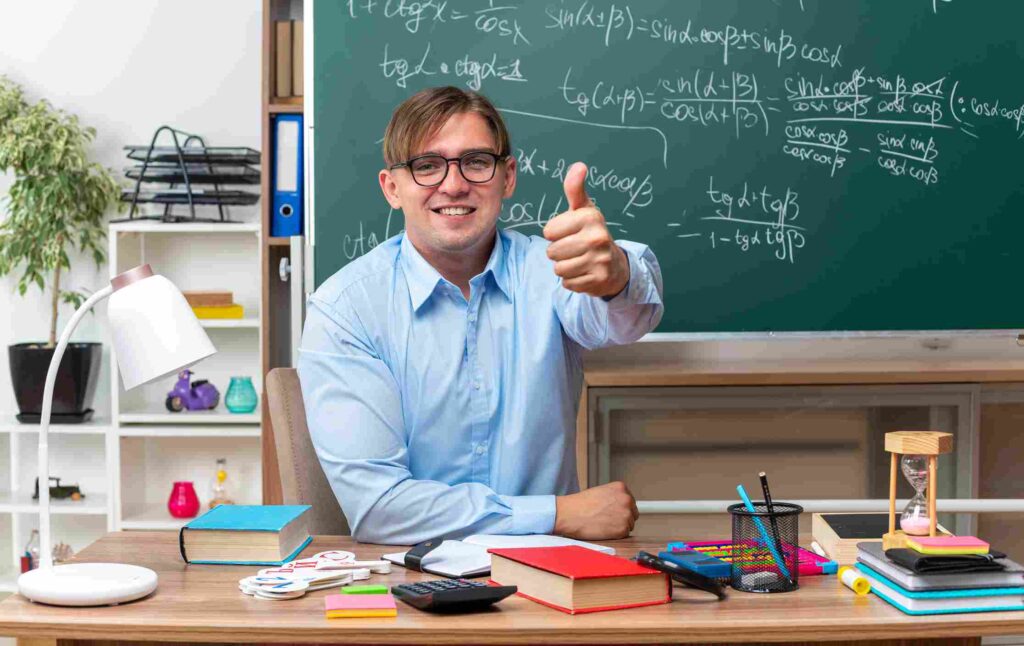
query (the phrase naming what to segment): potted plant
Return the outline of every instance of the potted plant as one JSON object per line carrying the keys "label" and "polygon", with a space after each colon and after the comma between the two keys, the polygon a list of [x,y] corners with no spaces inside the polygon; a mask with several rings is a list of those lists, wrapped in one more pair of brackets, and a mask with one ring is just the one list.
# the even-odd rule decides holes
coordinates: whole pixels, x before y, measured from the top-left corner
{"label": "potted plant", "polygon": [[[105,240],[104,214],[119,205],[120,190],[110,171],[87,159],[87,147],[96,134],[94,129],[81,126],[77,118],[51,106],[45,99],[29,105],[20,87],[4,77],[0,77],[0,172],[13,173],[14,181],[0,205],[0,233],[0,278],[21,267],[17,288],[22,297],[32,284],[51,295],[49,339],[8,346],[10,369],[21,421],[37,423],[42,410],[43,384],[56,345],[58,311],[62,303],[78,308],[87,296],[83,292],[62,289],[62,273],[70,270],[69,250],[77,247],[78,252],[91,255],[99,269],[105,261]],[[91,415],[91,405],[103,350],[100,343],[69,343],[56,379],[51,419],[67,423],[86,421]]]}

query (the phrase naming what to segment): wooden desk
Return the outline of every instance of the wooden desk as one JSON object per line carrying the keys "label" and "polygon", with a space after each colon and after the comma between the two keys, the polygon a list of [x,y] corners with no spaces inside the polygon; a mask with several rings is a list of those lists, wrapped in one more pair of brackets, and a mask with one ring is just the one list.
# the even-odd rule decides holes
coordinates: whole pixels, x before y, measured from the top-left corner
{"label": "wooden desk", "polygon": [[[254,567],[185,565],[179,555],[174,532],[123,532],[110,534],[80,552],[76,560],[126,562],[150,567],[159,574],[159,587],[152,597],[122,606],[76,609],[41,606],[14,595],[0,603],[0,634],[35,640],[106,640],[218,642],[320,642],[395,644],[679,643],[802,642],[821,640],[901,640],[897,643],[979,644],[981,635],[1024,634],[1024,611],[921,618],[906,616],[873,595],[860,599],[831,577],[807,577],[796,592],[763,596],[732,591],[722,603],[707,594],[677,588],[673,604],[571,616],[518,597],[508,598],[487,612],[452,617],[427,614],[400,603],[398,618],[326,620],[322,611],[326,589],[289,601],[260,600],[244,595],[237,590],[237,579],[255,572]],[[387,548],[357,544],[347,537],[317,537],[303,554],[330,549],[352,549],[360,559],[378,558]],[[664,539],[630,539],[611,543],[621,555],[633,555],[639,548],[653,551],[666,543]],[[396,566],[390,575],[373,577],[373,582],[391,585],[423,577]]]}

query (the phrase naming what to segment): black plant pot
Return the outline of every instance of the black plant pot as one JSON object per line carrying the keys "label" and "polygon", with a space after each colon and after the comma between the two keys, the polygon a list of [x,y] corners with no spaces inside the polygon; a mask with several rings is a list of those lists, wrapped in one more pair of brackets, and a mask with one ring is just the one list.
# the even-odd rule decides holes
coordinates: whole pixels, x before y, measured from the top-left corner
{"label": "black plant pot", "polygon": [[[51,423],[81,423],[89,420],[93,412],[91,406],[97,383],[102,354],[102,343],[69,343],[62,358],[55,381],[51,417]],[[17,418],[20,422],[38,424],[40,420],[46,375],[55,350],[38,343],[23,343],[8,346],[11,376],[20,413]]]}

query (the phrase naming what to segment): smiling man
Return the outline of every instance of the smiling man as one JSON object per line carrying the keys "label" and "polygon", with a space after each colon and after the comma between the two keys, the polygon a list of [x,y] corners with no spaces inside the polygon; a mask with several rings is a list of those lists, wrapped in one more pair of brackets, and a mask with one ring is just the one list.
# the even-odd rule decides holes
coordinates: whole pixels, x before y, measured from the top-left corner
{"label": "smiling man", "polygon": [[509,534],[552,533],[593,541],[628,536],[638,515],[633,496],[621,481],[578,491],[575,455],[575,418],[582,382],[582,350],[632,342],[654,329],[662,315],[662,282],[658,263],[646,245],[612,240],[603,216],[585,194],[586,166],[578,162],[569,169],[563,182],[569,210],[549,220],[541,237],[496,228],[503,200],[512,196],[516,185],[516,162],[501,115],[484,96],[452,87],[423,89],[396,108],[384,136],[385,167],[378,176],[386,202],[405,215],[405,230],[338,271],[310,297],[298,367],[312,439],[322,465],[357,541],[409,545],[440,536],[456,537],[473,533]]}

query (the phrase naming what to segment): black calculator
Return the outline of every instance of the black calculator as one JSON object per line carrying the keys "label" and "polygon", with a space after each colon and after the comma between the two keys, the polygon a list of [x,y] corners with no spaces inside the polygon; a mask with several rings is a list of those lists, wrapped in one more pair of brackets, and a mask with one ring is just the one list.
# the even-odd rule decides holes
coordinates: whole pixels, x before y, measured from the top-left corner
{"label": "black calculator", "polygon": [[434,612],[468,612],[482,609],[509,596],[517,591],[517,586],[492,586],[481,582],[462,579],[440,579],[393,586],[391,590],[395,597],[419,609]]}

